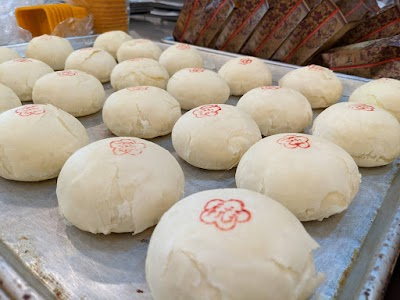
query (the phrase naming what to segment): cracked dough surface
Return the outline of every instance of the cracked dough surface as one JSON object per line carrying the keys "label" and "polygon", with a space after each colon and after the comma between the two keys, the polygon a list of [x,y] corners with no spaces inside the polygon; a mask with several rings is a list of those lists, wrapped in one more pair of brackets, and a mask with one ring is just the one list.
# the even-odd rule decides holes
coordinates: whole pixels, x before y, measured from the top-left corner
{"label": "cracked dough surface", "polygon": [[170,76],[171,76],[180,70],[187,68],[203,68],[203,60],[199,52],[194,48],[186,44],[179,44],[171,46],[162,53],[159,58],[159,63],[164,66],[167,70]]}
{"label": "cracked dough surface", "polygon": [[0,47],[0,64],[7,61],[20,58],[20,55],[13,49],[5,47]]}
{"label": "cracked dough surface", "polygon": [[98,36],[95,41],[93,47],[102,49],[106,51],[113,56],[114,59],[117,59],[117,52],[121,45],[126,42],[132,40],[132,37],[123,31],[109,31]]}
{"label": "cracked dough surface", "polygon": [[0,113],[1,113],[5,111],[22,105],[21,101],[20,100],[16,94],[8,87],[2,84],[0,84]]}
{"label": "cracked dough surface", "polygon": [[144,39],[133,39],[135,40],[128,41],[122,44],[117,53],[118,63],[129,59],[138,58],[148,58],[158,60],[162,52],[161,48],[155,43],[150,40]]}

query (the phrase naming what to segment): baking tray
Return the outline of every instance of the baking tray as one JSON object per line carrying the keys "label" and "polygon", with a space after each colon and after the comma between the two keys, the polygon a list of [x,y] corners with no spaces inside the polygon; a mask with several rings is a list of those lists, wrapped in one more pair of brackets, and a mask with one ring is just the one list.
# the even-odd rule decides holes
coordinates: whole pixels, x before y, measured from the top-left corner
{"label": "baking tray", "polygon": [[[152,228],[137,235],[126,234],[94,235],[66,225],[58,213],[56,194],[56,179],[37,183],[27,183],[8,181],[0,178],[0,252],[4,260],[0,260],[0,288],[3,277],[14,278],[2,288],[9,294],[21,293],[34,299],[152,299],[145,279],[145,257]],[[399,195],[400,187],[399,168],[400,162],[398,158],[392,165],[376,168],[360,169],[363,177],[359,193],[347,211],[320,222],[303,222],[306,229],[321,246],[314,254],[317,271],[326,273],[326,279],[314,295],[312,299],[377,299],[381,296],[398,254],[400,238],[400,226]],[[172,146],[170,136],[151,140],[167,149],[177,158],[185,173],[185,195],[208,189],[235,187],[234,171],[207,171],[195,168],[178,158]],[[90,139],[94,141],[112,136],[103,123],[100,113],[79,119],[87,129]],[[231,58],[239,55],[200,48],[206,68],[215,70]],[[351,92],[368,80],[351,76],[338,74],[344,85],[344,102]],[[266,61],[271,69],[275,83],[282,75],[297,67],[274,62]],[[95,37],[85,37],[73,41],[73,47],[78,48],[90,46]],[[27,45],[17,45],[13,47],[21,52]],[[112,93],[111,85],[105,84],[107,95]],[[238,100],[233,96],[228,103],[234,105]],[[159,44],[164,49],[169,46],[164,43]]]}

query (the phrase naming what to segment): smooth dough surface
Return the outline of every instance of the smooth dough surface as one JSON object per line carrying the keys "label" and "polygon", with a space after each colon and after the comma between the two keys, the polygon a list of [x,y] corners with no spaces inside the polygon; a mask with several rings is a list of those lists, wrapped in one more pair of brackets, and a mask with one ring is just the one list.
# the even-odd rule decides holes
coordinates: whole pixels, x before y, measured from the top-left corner
{"label": "smooth dough surface", "polygon": [[0,113],[1,113],[8,110],[22,105],[21,101],[20,100],[16,94],[8,87],[2,84],[0,84]]}
{"label": "smooth dough surface", "polygon": [[33,89],[33,102],[37,104],[51,104],[71,114],[76,117],[86,116],[94,113],[98,111],[102,108],[105,101],[105,92],[103,86],[99,80],[93,76],[84,72],[76,70],[66,70],[45,75],[37,81]]}
{"label": "smooth dough surface", "polygon": [[304,134],[290,134],[286,133],[271,136],[263,139],[248,150],[239,163],[236,173],[236,184],[238,188],[249,189],[266,195],[279,202],[289,209],[300,221],[321,220],[345,210],[358,192],[361,177],[356,164],[350,155],[340,147],[322,138]]}
{"label": "smooth dough surface", "polygon": [[249,91],[255,88],[263,86],[268,86],[272,85],[272,75],[268,67],[264,62],[259,59],[252,57],[239,57],[230,60],[221,67],[218,73],[228,84],[232,95],[239,96],[243,95]]}
{"label": "smooth dough surface", "polygon": [[113,56],[114,59],[117,59],[117,52],[121,45],[126,42],[132,40],[132,37],[123,31],[109,31],[98,36],[95,41],[93,47],[102,49],[106,51]]}
{"label": "smooth dough surface", "polygon": [[396,118],[386,111],[377,107],[361,103],[348,102],[344,103],[338,103],[324,111],[315,119],[312,130],[313,135],[322,137],[335,143],[347,151],[354,159],[359,167],[373,167],[386,165],[391,163],[400,153],[400,125]]}
{"label": "smooth dough surface", "polygon": [[176,203],[162,218],[152,234],[146,258],[146,277],[154,300],[170,299],[179,300],[241,300],[245,299],[266,300],[308,299],[324,278],[323,274],[315,274],[312,251],[319,247],[306,231],[300,222],[284,207],[277,202],[261,194],[241,189],[222,189],[206,191],[194,194]]}
{"label": "smooth dough surface", "polygon": [[230,89],[226,82],[215,72],[201,68],[188,68],[176,72],[170,79],[167,86],[167,91],[177,99],[183,109],[188,110],[202,105],[214,103],[215,104],[222,104],[226,102],[230,95]]}
{"label": "smooth dough surface", "polygon": [[288,88],[283,88],[276,86],[263,86],[265,87],[256,88],[248,92],[241,97],[236,107],[249,114],[256,122],[260,129],[262,134],[265,136],[281,133],[292,132],[302,132],[312,123],[312,109],[307,99],[303,95],[296,91]]}
{"label": "smooth dough surface", "polygon": [[57,184],[57,192],[60,214],[79,229],[95,233],[128,232],[139,233],[157,224],[163,213],[179,200],[183,193],[184,183],[184,174],[178,163],[169,151],[151,142],[136,138],[123,137],[125,138],[111,138],[97,141],[78,151],[68,159],[61,172]]}
{"label": "smooth dough surface", "polygon": [[14,50],[10,48],[4,47],[0,47],[0,64],[7,61],[20,58],[20,55]]}
{"label": "smooth dough surface", "polygon": [[164,66],[167,70],[170,76],[171,76],[180,70],[187,68],[203,68],[203,60],[201,56],[197,50],[191,46],[186,44],[178,44],[169,47],[163,52],[159,58],[159,63]]}
{"label": "smooth dough surface", "polygon": [[129,59],[138,58],[148,58],[158,60],[162,52],[161,48],[155,43],[150,40],[146,39],[133,39],[135,40],[128,41],[122,44],[117,53],[118,63]]}
{"label": "smooth dough surface", "polygon": [[57,177],[62,167],[68,158],[76,151],[89,143],[89,139],[85,129],[81,123],[75,118],[69,114],[51,105],[34,105],[22,106],[12,109],[0,114],[0,176],[7,179],[22,181],[38,181],[45,180]]}
{"label": "smooth dough surface", "polygon": [[252,145],[261,139],[261,133],[255,121],[247,114],[233,106],[222,104],[211,104],[201,106],[187,112],[178,120],[173,129],[172,134],[172,143],[178,155],[184,160],[195,167],[212,170],[228,170],[236,166],[243,155]]}
{"label": "smooth dough surface", "polygon": [[279,86],[290,88],[298,91],[306,97],[310,103],[312,108],[325,108],[338,102],[342,96],[343,92],[342,84],[340,80],[333,71],[323,67],[315,65],[310,65],[289,72],[279,80]]}

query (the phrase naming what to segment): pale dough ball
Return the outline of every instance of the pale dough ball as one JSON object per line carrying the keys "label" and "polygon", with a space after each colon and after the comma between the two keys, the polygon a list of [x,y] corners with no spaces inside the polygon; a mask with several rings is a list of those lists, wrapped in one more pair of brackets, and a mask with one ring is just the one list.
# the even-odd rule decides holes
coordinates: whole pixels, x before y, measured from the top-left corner
{"label": "pale dough ball", "polygon": [[148,58],[158,60],[162,52],[161,48],[155,43],[150,40],[144,39],[136,39],[129,41],[122,44],[117,53],[118,63],[129,59],[136,58]]}
{"label": "pale dough ball", "polygon": [[41,61],[45,63],[50,66],[54,70],[64,70],[67,57],[74,51],[70,43],[67,39],[56,36],[46,35],[48,34],[33,38],[28,44],[26,50],[25,54],[27,58],[33,58]]}
{"label": "pale dough ball", "polygon": [[187,112],[178,120],[173,129],[172,134],[172,140],[173,146],[180,157],[191,165],[204,169],[215,170],[227,170],[236,166],[243,155],[252,145],[261,139],[261,133],[255,121],[247,114],[233,106],[222,104],[210,104],[199,107]]}
{"label": "pale dough ball", "polygon": [[0,64],[7,61],[20,58],[20,55],[14,50],[10,48],[4,47],[0,47]]}
{"label": "pale dough ball", "polygon": [[101,81],[99,82],[105,83],[110,81],[110,76],[112,71],[116,65],[115,59],[107,52],[103,50],[94,48],[85,48],[75,51],[68,57],[65,65],[65,69],[74,70],[79,70],[87,73],[95,77]]}
{"label": "pale dough ball", "polygon": [[57,177],[62,167],[68,158],[76,151],[89,143],[89,138],[83,125],[75,118],[69,114],[51,105],[26,105],[12,109],[0,114],[0,176],[7,179],[22,181],[41,181]]}
{"label": "pale dough ball", "polygon": [[164,89],[166,88],[169,77],[167,70],[156,61],[152,59],[144,58],[138,58],[134,59],[130,59],[118,64],[114,69],[111,75],[111,84],[114,89],[117,90],[123,89],[128,87],[139,86],[153,86],[158,87]]}
{"label": "pale dough ball", "polygon": [[272,75],[268,67],[264,62],[259,59],[252,57],[239,57],[230,60],[221,67],[218,73],[228,84],[232,95],[239,96],[243,95],[249,91],[255,88],[263,86],[268,86],[272,85]]}
{"label": "pale dough ball", "polygon": [[230,89],[226,82],[215,72],[201,68],[189,68],[178,71],[174,74],[169,81],[167,87],[167,91],[177,99],[183,109],[188,110],[202,105],[214,103],[215,104],[222,104],[226,102],[230,95]]}
{"label": "pale dough ball", "polygon": [[298,91],[306,97],[310,103],[312,108],[325,108],[338,102],[342,96],[343,92],[342,83],[332,70],[316,65],[310,65],[289,72],[279,80],[279,86],[290,88]]}
{"label": "pale dough ball", "polygon": [[93,47],[102,49],[106,51],[113,56],[114,59],[118,58],[117,57],[117,52],[121,45],[126,42],[132,40],[132,37],[126,33],[122,31],[109,31],[98,36],[95,41]]}
{"label": "pale dough ball", "polygon": [[355,90],[350,96],[349,101],[354,102],[359,102],[372,105],[377,106],[384,109],[389,112],[394,116],[400,121],[400,80],[393,79],[389,78],[382,78],[380,79],[371,81],[363,85]]}
{"label": "pale dough ball", "polygon": [[153,143],[141,139],[124,137],[126,138],[111,138],[95,142],[83,148],[70,157],[63,167],[57,182],[57,192],[60,214],[79,229],[93,233],[130,232],[137,234],[156,224],[162,216],[174,203],[178,201],[183,193],[184,183],[184,174],[179,164],[169,151]]}
{"label": "pale dough ball", "polygon": [[236,107],[241,110],[249,114],[255,120],[264,136],[289,132],[302,132],[312,123],[312,110],[308,101],[303,95],[296,91],[291,89],[274,86],[263,86],[265,87],[256,88],[248,92],[241,97]]}
{"label": "pale dough ball", "polygon": [[76,117],[86,116],[94,113],[98,111],[102,108],[105,101],[105,92],[103,86],[99,80],[93,76],[81,71],[73,70],[66,70],[45,75],[37,81],[33,89],[33,102],[37,104],[51,104],[71,114]]}
{"label": "pale dough ball", "polygon": [[242,189],[221,189],[206,191],[194,194],[180,201],[164,214],[151,237],[146,260],[146,277],[154,300],[170,299],[181,300],[215,299],[236,300],[271,300],[308,299],[324,279],[324,274],[315,274],[312,251],[319,247],[296,218],[284,207],[275,201],[261,194]]}
{"label": "pale dough ball", "polygon": [[54,72],[52,68],[47,65],[39,60],[31,59],[20,58],[0,64],[0,83],[4,84],[13,90],[17,95],[21,101],[32,101],[32,90],[34,85],[38,79],[47,74]]}
{"label": "pale dough ball", "polygon": [[313,135],[322,137],[335,143],[347,151],[354,159],[359,167],[373,167],[386,165],[391,163],[400,153],[400,125],[396,118],[386,111],[377,107],[360,103],[351,103],[339,103],[325,110],[315,119],[312,130]]}
{"label": "pale dough ball", "polygon": [[0,84],[0,113],[1,113],[8,110],[22,105],[21,101],[20,100],[16,94],[8,87],[2,84]]}
{"label": "pale dough ball", "polygon": [[181,69],[190,68],[203,68],[203,60],[198,51],[193,47],[186,44],[176,44],[178,45],[171,46],[163,52],[159,58],[159,63],[164,66],[167,70],[170,76],[171,76]]}

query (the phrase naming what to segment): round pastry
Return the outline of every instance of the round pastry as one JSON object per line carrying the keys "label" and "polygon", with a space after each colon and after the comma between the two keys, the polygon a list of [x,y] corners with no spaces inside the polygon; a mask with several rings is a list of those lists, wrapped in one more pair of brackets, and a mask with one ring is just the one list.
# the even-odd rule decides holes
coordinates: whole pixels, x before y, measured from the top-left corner
{"label": "round pastry", "polygon": [[71,45],[67,39],[60,37],[46,34],[38,37],[35,37],[28,43],[25,54],[27,58],[33,58],[41,61],[45,63],[50,66],[54,70],[64,70],[65,66],[65,62],[68,56],[74,51]]}
{"label": "round pastry", "polygon": [[187,162],[192,165],[200,168],[212,170],[227,170],[236,166],[243,155],[252,145],[261,139],[261,133],[255,121],[247,114],[233,106],[222,104],[210,104],[198,107],[184,114],[176,123],[172,132],[172,140],[173,146],[180,157]]}
{"label": "round pastry", "polygon": [[373,167],[386,165],[391,163],[400,153],[400,125],[396,118],[392,116],[389,112],[374,106],[361,103],[339,103],[325,110],[315,119],[312,130],[313,135],[322,137],[335,143],[347,151],[354,159],[359,167]]}
{"label": "round pastry", "polygon": [[121,63],[116,66],[112,72],[111,77],[111,84],[114,89],[117,90],[123,89],[128,87],[139,86],[153,86],[165,89],[168,81],[169,77],[167,70],[156,61],[152,59],[144,58],[138,58],[134,59],[130,59]]}
{"label": "round pastry", "polygon": [[292,132],[302,132],[312,123],[312,110],[308,101],[303,95],[296,91],[288,88],[283,88],[276,86],[263,86],[265,87],[256,88],[248,92],[241,97],[236,107],[241,110],[249,114],[256,122],[260,129],[262,134],[265,136],[281,133]]}
{"label": "round pastry", "polygon": [[83,148],[70,157],[63,167],[57,182],[57,192],[60,214],[79,229],[93,233],[130,232],[137,234],[156,224],[161,217],[174,203],[178,201],[183,193],[184,183],[184,174],[176,159],[165,149],[153,143],[141,139],[124,137],[126,138],[111,138],[95,142]]}
{"label": "round pastry", "polygon": [[241,189],[221,189],[206,191],[194,194],[180,201],[164,214],[151,237],[146,260],[146,276],[152,296],[156,300],[166,299],[183,300],[202,299],[257,300],[308,299],[324,278],[323,274],[315,274],[312,251],[319,247],[306,231],[300,222],[284,207],[275,201],[261,194]]}
{"label": "round pastry", "polygon": [[22,105],[21,101],[20,100],[16,94],[8,87],[2,84],[0,84],[0,113],[1,113],[8,110]]}
{"label": "round pastry", "polygon": [[389,78],[382,78],[380,79],[374,80],[367,83],[356,89],[351,95],[349,99],[350,102],[359,102],[376,106],[384,109],[389,112],[394,116],[400,121],[400,103],[399,99],[400,91],[400,80],[393,79]]}
{"label": "round pastry", "polygon": [[69,114],[50,105],[26,105],[12,109],[0,114],[0,143],[1,147],[0,156],[0,176],[7,179],[22,181],[41,181],[57,177],[62,167],[66,161],[75,151],[89,143],[89,139],[85,129],[79,121]]}
{"label": "round pastry", "polygon": [[150,40],[144,39],[136,39],[129,41],[122,44],[117,53],[118,63],[129,59],[138,58],[148,58],[158,60],[162,52],[161,48],[155,43]]}
{"label": "round pastry", "polygon": [[226,102],[230,95],[230,89],[226,82],[215,72],[201,68],[189,68],[178,71],[174,74],[169,81],[167,87],[168,92],[177,99],[183,109],[188,110],[202,105],[214,103],[215,104],[222,104]]}
{"label": "round pastry", "polygon": [[121,45],[126,42],[132,40],[132,37],[123,31],[109,31],[98,36],[95,41],[93,47],[102,49],[106,51],[113,56],[114,59],[118,58],[117,57],[117,52]]}
{"label": "round pastry", "polygon": [[35,104],[51,104],[71,114],[76,117],[86,116],[94,113],[98,111],[102,108],[105,101],[105,92],[103,86],[99,80],[93,76],[81,71],[73,70],[66,70],[45,75],[37,81],[33,89],[32,97]]}
{"label": "round pastry", "polygon": [[310,103],[312,108],[325,108],[338,102],[342,96],[343,92],[342,84],[338,77],[330,69],[315,65],[309,65],[289,72],[279,80],[279,86],[290,88],[298,91],[306,97]]}
{"label": "round pastry", "polygon": [[101,49],[91,48],[84,48],[73,52],[67,59],[65,65],[65,69],[70,70],[79,70],[87,73],[95,77],[101,81],[99,82],[105,83],[110,81],[110,76],[112,71],[116,65],[116,62],[112,56],[107,52]]}
{"label": "round pastry", "polygon": [[176,44],[178,45],[171,46],[163,52],[159,58],[159,63],[164,66],[167,70],[170,76],[171,76],[181,69],[190,68],[203,68],[203,60],[198,51],[193,47],[186,44]]}
{"label": "round pastry", "polygon": [[249,91],[255,88],[263,86],[268,86],[272,85],[272,75],[268,67],[264,62],[259,59],[252,57],[239,57],[230,60],[221,67],[218,73],[228,84],[232,95],[239,96],[243,95]]}
{"label": "round pastry", "polygon": [[32,90],[34,85],[38,79],[47,74],[54,72],[49,66],[42,62],[34,59],[27,59],[21,58],[13,60],[0,64],[0,83],[4,84],[13,90],[20,99],[22,101],[32,101]]}
{"label": "round pastry", "polygon": [[0,47],[0,64],[7,61],[20,58],[20,55],[14,50],[10,48],[4,47]]}

